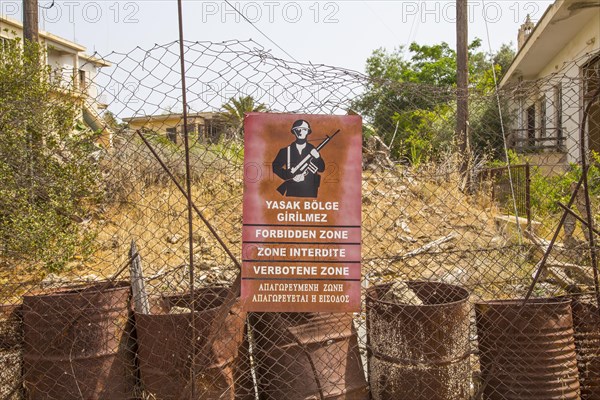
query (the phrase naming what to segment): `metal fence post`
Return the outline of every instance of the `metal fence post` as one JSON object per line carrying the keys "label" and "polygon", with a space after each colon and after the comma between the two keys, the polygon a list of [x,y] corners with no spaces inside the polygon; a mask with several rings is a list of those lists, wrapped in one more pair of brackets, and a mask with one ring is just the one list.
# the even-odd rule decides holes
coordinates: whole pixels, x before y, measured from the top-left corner
{"label": "metal fence post", "polygon": [[531,178],[530,163],[526,161],[525,168],[525,202],[527,222],[527,231],[531,231],[532,212],[531,211]]}

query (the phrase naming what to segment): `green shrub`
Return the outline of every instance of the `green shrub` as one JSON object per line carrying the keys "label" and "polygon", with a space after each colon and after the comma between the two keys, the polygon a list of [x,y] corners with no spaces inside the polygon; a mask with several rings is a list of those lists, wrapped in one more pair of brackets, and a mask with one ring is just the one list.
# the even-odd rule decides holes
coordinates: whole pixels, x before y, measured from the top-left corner
{"label": "green shrub", "polygon": [[[571,184],[579,181],[582,175],[582,168],[579,164],[571,163],[566,173],[560,175],[548,177],[542,175],[537,167],[532,170],[531,185],[531,192],[532,206],[535,215],[546,216],[562,212],[562,210],[557,204],[558,201],[567,204],[571,195]],[[593,203],[594,197],[600,196],[600,156],[596,153],[592,153],[592,162],[589,167],[588,178],[590,193]]]}
{"label": "green shrub", "polygon": [[[544,175],[539,167],[531,166],[530,184],[531,206],[534,217],[548,217],[557,214],[563,211],[557,204],[559,201],[567,205],[571,195],[571,185],[579,181],[582,174],[582,169],[581,164],[571,163],[565,173],[559,175],[549,176]],[[588,174],[588,179],[592,203],[600,194],[600,154],[593,152],[591,157],[591,161]],[[521,157],[512,150],[509,150],[508,156],[511,165],[516,165],[523,164],[527,161]],[[496,167],[505,166],[506,162],[497,160],[490,163],[490,167]]]}
{"label": "green shrub", "polygon": [[49,67],[44,64],[45,54],[38,44],[24,43],[16,41],[6,41],[0,50],[0,182],[0,257],[22,264],[41,265],[48,271],[59,271],[76,255],[83,255],[88,246],[92,233],[81,228],[81,221],[87,218],[91,208],[100,198],[98,170],[91,154],[99,150],[94,144],[95,133],[86,128],[78,120],[81,116],[81,105],[69,82],[58,81]]}

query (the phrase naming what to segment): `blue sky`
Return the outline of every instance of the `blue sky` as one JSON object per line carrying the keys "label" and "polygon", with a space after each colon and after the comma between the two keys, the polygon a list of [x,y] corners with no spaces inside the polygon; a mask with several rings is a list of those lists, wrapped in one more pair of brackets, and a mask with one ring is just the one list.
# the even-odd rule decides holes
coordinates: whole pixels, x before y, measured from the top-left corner
{"label": "blue sky", "polygon": [[[366,59],[375,48],[383,47],[391,49],[416,41],[422,44],[431,44],[443,41],[455,46],[454,1],[230,1],[237,8],[261,30],[298,61],[332,65],[363,71]],[[125,52],[137,46],[147,49],[157,43],[165,43],[177,39],[177,4],[175,0],[118,1],[114,0],[76,1],[57,0],[51,9],[41,9],[39,25],[42,29],[85,45],[90,53],[97,51],[104,56],[113,50]],[[188,40],[221,41],[231,39],[253,39],[283,58],[290,58],[266,39],[241,17],[224,1],[209,1],[187,0],[183,2],[185,35]],[[493,1],[469,1],[470,19],[470,38],[478,37],[483,39],[484,49],[488,49],[486,27],[486,20],[492,49],[496,49],[503,43],[516,42],[517,30],[529,12],[536,22],[552,1],[529,1],[497,0]],[[0,0],[0,13],[21,20],[21,0]],[[51,0],[40,0],[40,8],[51,5]]]}

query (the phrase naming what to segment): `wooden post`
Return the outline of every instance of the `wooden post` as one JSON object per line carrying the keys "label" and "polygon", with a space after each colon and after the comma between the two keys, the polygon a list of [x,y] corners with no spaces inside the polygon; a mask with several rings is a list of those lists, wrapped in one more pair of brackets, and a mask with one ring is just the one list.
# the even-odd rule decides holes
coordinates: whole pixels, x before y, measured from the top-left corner
{"label": "wooden post", "polygon": [[38,0],[23,0],[23,31],[24,39],[33,42],[39,42],[38,12]]}
{"label": "wooden post", "polygon": [[140,257],[134,240],[132,239],[129,254],[131,260],[130,267],[130,277],[132,289],[132,295],[134,303],[134,309],[136,313],[150,314],[148,298],[145,288],[145,284],[143,276],[141,257]]}
{"label": "wooden post", "polygon": [[469,143],[468,132],[468,40],[468,9],[467,0],[456,0],[457,20],[456,18],[457,46],[457,121],[456,132],[460,150],[461,153],[465,158],[461,166],[461,171],[467,179],[468,163],[468,147]]}

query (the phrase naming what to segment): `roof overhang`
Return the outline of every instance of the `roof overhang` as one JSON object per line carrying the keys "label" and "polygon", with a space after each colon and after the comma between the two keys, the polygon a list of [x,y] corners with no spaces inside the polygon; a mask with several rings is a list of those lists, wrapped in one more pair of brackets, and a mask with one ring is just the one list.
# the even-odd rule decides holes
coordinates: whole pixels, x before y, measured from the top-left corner
{"label": "roof overhang", "polygon": [[111,63],[99,58],[85,54],[80,54],[79,57],[83,60],[89,63],[93,64],[98,67],[109,67],[113,65]]}
{"label": "roof overhang", "polygon": [[[73,53],[77,53],[78,57],[82,59],[86,62],[90,63],[97,67],[109,67],[113,64],[103,60],[83,53],[86,49],[85,47],[76,43],[50,33],[41,30],[38,35],[45,41],[47,46],[57,51],[63,52],[68,54]],[[22,32],[23,26],[21,22],[4,16],[0,16],[0,23],[13,27],[16,31]]]}
{"label": "roof overhang", "polygon": [[[80,52],[87,50],[85,47],[73,42],[63,38],[50,33],[44,31],[40,31],[39,34],[40,38],[44,39],[48,44],[52,45],[56,45]],[[19,21],[5,16],[0,16],[0,22],[7,25],[12,27],[22,32],[23,28],[23,24]]]}
{"label": "roof overhang", "polygon": [[580,31],[592,18],[599,18],[600,12],[600,0],[558,0],[546,10],[527,40],[518,52],[500,84],[502,86],[519,77],[526,79],[535,79],[539,73]]}

